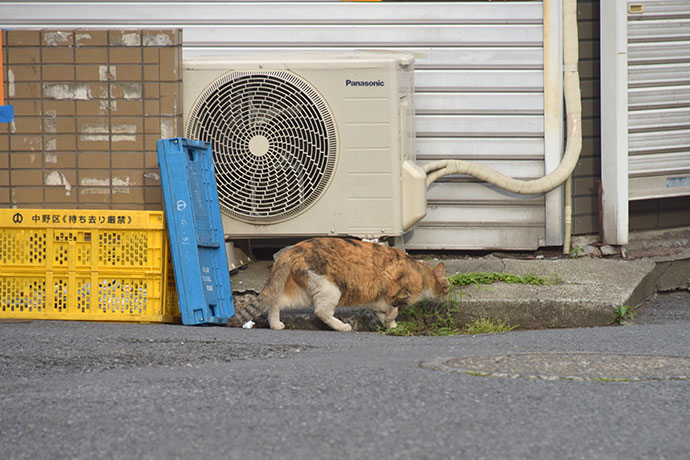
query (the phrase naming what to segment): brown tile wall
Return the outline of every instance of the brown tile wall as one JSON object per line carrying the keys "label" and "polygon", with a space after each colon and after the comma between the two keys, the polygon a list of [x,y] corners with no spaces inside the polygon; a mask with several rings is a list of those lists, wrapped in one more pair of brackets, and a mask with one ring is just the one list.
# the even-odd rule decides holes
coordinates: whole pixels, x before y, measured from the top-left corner
{"label": "brown tile wall", "polygon": [[629,210],[630,218],[629,227],[631,231],[640,230],[648,230],[670,228],[682,226],[690,226],[690,197],[686,196],[679,197],[636,201],[631,201],[629,205]]}
{"label": "brown tile wall", "polygon": [[14,106],[15,118],[13,123],[0,123],[0,207],[135,209],[162,209],[159,175],[156,158],[156,141],[163,137],[174,137],[182,133],[181,30],[128,30],[62,29],[58,30],[25,30],[3,31],[3,54],[6,103]]}
{"label": "brown tile wall", "polygon": [[597,182],[600,178],[600,114],[599,79],[599,0],[578,0],[579,70],[581,82],[583,138],[581,155],[573,175],[573,234],[599,233],[599,212]]}

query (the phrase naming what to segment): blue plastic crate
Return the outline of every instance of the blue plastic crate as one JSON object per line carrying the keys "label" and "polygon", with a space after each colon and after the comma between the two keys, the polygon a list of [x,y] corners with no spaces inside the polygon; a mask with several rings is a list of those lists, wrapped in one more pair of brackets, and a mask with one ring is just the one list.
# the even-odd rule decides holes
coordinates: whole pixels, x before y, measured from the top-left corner
{"label": "blue plastic crate", "polygon": [[213,324],[225,324],[234,314],[234,308],[215,178],[212,152],[210,143],[182,138],[160,139],[157,144],[157,154],[161,177],[163,197],[180,313],[184,325]]}

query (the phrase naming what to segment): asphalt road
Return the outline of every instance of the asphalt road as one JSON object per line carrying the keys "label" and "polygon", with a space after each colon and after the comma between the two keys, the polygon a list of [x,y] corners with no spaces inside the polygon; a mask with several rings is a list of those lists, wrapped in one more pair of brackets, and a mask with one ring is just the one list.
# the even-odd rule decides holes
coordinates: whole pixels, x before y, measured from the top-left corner
{"label": "asphalt road", "polygon": [[690,381],[650,366],[652,378],[640,380],[576,379],[555,375],[548,378],[487,377],[463,371],[430,370],[419,365],[441,358],[534,355],[534,361],[549,365],[570,355],[553,353],[606,353],[607,360],[618,354],[690,358],[690,293],[681,292],[657,298],[655,305],[636,314],[637,324],[607,328],[525,331],[479,336],[403,338],[367,333],[251,330],[217,327],[59,322],[0,322],[0,459],[190,459],[356,459],[525,458],[686,459],[690,448]]}

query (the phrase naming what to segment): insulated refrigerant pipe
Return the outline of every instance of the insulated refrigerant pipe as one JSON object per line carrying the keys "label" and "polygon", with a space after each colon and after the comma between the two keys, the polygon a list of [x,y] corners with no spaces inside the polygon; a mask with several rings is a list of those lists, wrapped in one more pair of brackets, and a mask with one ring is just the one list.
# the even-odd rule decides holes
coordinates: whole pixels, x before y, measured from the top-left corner
{"label": "insulated refrigerant pipe", "polygon": [[[582,116],[580,82],[578,68],[577,0],[563,0],[563,80],[567,125],[567,136],[565,152],[560,164],[549,174],[538,179],[528,180],[521,180],[506,176],[486,166],[462,160],[443,160],[426,164],[423,168],[427,175],[426,181],[427,187],[440,178],[448,175],[461,174],[470,175],[508,191],[519,194],[539,194],[549,192],[569,180],[579,158],[582,144]],[[566,213],[564,252],[569,252],[572,199],[569,193],[566,193],[565,209]]]}

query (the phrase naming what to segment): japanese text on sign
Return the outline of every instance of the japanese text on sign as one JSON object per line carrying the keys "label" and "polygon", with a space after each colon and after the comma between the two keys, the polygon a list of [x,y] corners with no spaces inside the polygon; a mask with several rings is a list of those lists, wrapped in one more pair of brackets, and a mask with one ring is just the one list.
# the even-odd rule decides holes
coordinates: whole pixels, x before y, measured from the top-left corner
{"label": "japanese text on sign", "polygon": [[[30,218],[33,223],[38,224],[104,224],[127,225],[132,223],[132,217],[127,215],[85,215],[65,214],[35,213]],[[24,216],[19,212],[13,215],[13,222],[18,224],[24,222]]]}

